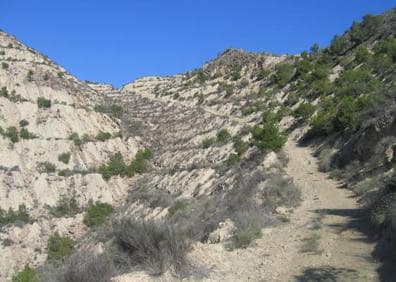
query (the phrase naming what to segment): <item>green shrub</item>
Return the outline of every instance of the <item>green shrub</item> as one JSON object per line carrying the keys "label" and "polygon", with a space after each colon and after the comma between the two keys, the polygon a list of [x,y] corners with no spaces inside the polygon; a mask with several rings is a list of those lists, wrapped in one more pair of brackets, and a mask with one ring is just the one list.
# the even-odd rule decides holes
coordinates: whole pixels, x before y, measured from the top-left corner
{"label": "green shrub", "polygon": [[23,139],[34,139],[39,137],[35,134],[28,131],[28,129],[24,128],[23,127],[20,131],[20,137]]}
{"label": "green shrub", "polygon": [[43,97],[38,97],[37,100],[37,104],[39,108],[50,108],[51,106],[51,100],[47,99]]}
{"label": "green shrub", "polygon": [[60,153],[62,154],[58,155],[58,161],[60,161],[66,164],[68,164],[70,160],[71,156],[71,153],[69,152],[63,152],[65,153]]}
{"label": "green shrub", "polygon": [[385,54],[389,56],[393,61],[394,62],[396,62],[396,38],[390,38],[379,44],[375,51],[376,54]]}
{"label": "green shrub", "polygon": [[234,136],[233,139],[233,147],[238,156],[241,156],[249,147],[249,145],[245,142],[244,142],[240,136]]}
{"label": "green shrub", "polygon": [[379,27],[383,21],[383,17],[381,16],[375,16],[368,14],[363,17],[363,21],[360,23],[354,23],[350,31],[350,36],[352,40],[353,41],[357,44],[359,44],[366,40],[371,36],[375,35],[378,30]]}
{"label": "green shrub", "polygon": [[9,96],[9,95],[8,91],[6,87],[2,87],[0,91],[0,96],[3,97],[8,98]]}
{"label": "green shrub", "polygon": [[54,173],[56,171],[56,167],[55,164],[54,164],[50,162],[47,161],[39,163],[39,167],[38,168],[39,172],[44,173]]}
{"label": "green shrub", "polygon": [[99,169],[99,171],[102,175],[102,176],[105,180],[109,180],[112,176],[118,175],[120,176],[124,176],[126,175],[127,167],[124,161],[122,154],[118,152],[111,157],[106,165],[102,165]]}
{"label": "green shrub", "polygon": [[95,111],[104,113],[108,114],[113,117],[117,118],[121,118],[124,111],[121,105],[113,104],[110,105],[104,104],[100,105],[96,105],[94,108]]}
{"label": "green shrub", "polygon": [[12,126],[13,127],[8,127],[4,135],[10,139],[12,143],[15,143],[19,141],[19,137],[17,128]]}
{"label": "green shrub", "polygon": [[29,70],[26,77],[29,82],[32,82],[33,80],[33,74],[34,74],[32,70]]}
{"label": "green shrub", "polygon": [[315,106],[310,103],[301,103],[294,111],[294,117],[298,118],[304,121],[306,121],[314,114],[315,110]]}
{"label": "green shrub", "polygon": [[90,204],[90,205],[86,211],[83,221],[85,225],[90,226],[88,227],[96,226],[103,223],[108,216],[113,212],[113,207],[110,205],[106,203],[97,202],[94,204]]}
{"label": "green shrub", "polygon": [[0,227],[9,224],[24,224],[29,222],[30,218],[25,205],[19,205],[17,212],[10,208],[8,211],[3,211],[5,210],[0,209]]}
{"label": "green shrub", "polygon": [[257,76],[257,80],[264,80],[269,77],[269,76],[271,73],[271,71],[267,69],[264,69],[260,70],[260,71]]}
{"label": "green shrub", "polygon": [[72,133],[69,137],[69,140],[72,140],[73,142],[76,146],[80,146],[80,145],[84,144],[83,140],[81,140],[81,139],[78,134],[79,133],[74,133],[76,132]]}
{"label": "green shrub", "polygon": [[356,98],[350,97],[343,97],[338,105],[337,113],[336,113],[334,121],[334,125],[337,130],[347,130],[354,131],[358,130],[361,126],[364,120],[364,115],[367,109],[371,108],[374,103],[374,98],[370,96],[361,96]]}
{"label": "green shrub", "polygon": [[26,120],[24,119],[20,121],[19,124],[21,127],[24,127],[29,125],[29,122]]}
{"label": "green shrub", "polygon": [[131,162],[127,169],[128,171],[127,175],[132,176],[137,173],[138,174],[144,173],[148,171],[149,169],[149,165],[148,160],[152,158],[153,154],[151,150],[147,148],[143,149],[145,150],[140,150],[136,153],[135,157]]}
{"label": "green shrub", "polygon": [[60,236],[59,233],[55,233],[48,238],[47,244],[48,260],[53,261],[57,261],[62,260],[67,256],[69,256],[72,252],[75,244],[73,240],[70,237],[66,236]]}
{"label": "green shrub", "polygon": [[13,275],[12,280],[12,282],[39,282],[39,280],[36,271],[32,268],[27,265],[26,265],[23,270]]}
{"label": "green shrub", "polygon": [[177,212],[181,210],[182,210],[188,206],[188,203],[186,201],[180,200],[178,201],[176,201],[168,210],[169,217],[170,216],[172,216]]}
{"label": "green shrub", "polygon": [[275,76],[274,74],[273,81],[280,87],[284,87],[290,81],[294,74],[294,69],[293,65],[284,63],[282,63],[277,66]]}
{"label": "green shrub", "polygon": [[206,149],[213,145],[215,142],[216,141],[215,138],[205,138],[202,142],[202,146],[205,150]]}
{"label": "green shrub", "polygon": [[9,67],[8,63],[4,62],[2,62],[1,66],[2,64],[2,69],[7,70]]}
{"label": "green shrub", "polygon": [[110,133],[101,131],[96,135],[95,139],[99,141],[103,142],[110,139],[113,136]]}
{"label": "green shrub", "polygon": [[380,84],[378,80],[374,79],[368,70],[364,69],[357,69],[353,70],[347,70],[343,71],[339,77],[336,82],[336,94],[339,96],[359,96],[365,94],[371,93],[379,88]]}
{"label": "green shrub", "polygon": [[366,63],[370,60],[371,56],[371,55],[367,48],[361,47],[363,46],[359,46],[356,50],[355,55],[355,60],[359,63]]}
{"label": "green shrub", "polygon": [[226,160],[228,166],[232,166],[239,162],[240,160],[240,155],[233,153],[231,153],[228,158],[227,161]]}
{"label": "green shrub", "polygon": [[279,130],[273,117],[264,117],[263,121],[261,125],[256,125],[251,131],[253,142],[253,144],[262,150],[272,150],[276,152],[280,150],[286,142],[286,138]]}
{"label": "green shrub", "polygon": [[348,41],[346,37],[344,36],[335,36],[331,42],[330,48],[330,52],[335,55],[339,55],[343,54],[346,50],[348,46]]}
{"label": "green shrub", "polygon": [[73,197],[70,198],[64,197],[60,199],[55,207],[51,207],[49,211],[49,213],[53,216],[57,218],[64,217],[71,217],[81,212],[81,209],[78,204],[75,198]]}
{"label": "green shrub", "polygon": [[217,142],[222,143],[226,142],[227,141],[231,138],[231,134],[229,133],[228,129],[224,128],[217,132],[216,136],[217,140]]}

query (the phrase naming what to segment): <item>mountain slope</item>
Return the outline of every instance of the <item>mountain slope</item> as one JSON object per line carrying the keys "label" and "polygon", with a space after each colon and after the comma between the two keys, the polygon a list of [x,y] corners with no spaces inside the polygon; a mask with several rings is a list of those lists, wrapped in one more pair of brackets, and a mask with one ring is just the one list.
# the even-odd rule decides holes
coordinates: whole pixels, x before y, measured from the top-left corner
{"label": "mountain slope", "polygon": [[[368,221],[375,226],[372,232],[385,239],[394,233],[394,150],[395,38],[396,11],[392,10],[380,16],[367,16],[343,35],[335,37],[329,48],[321,49],[314,45],[311,51],[295,56],[280,56],[229,49],[197,70],[171,77],[145,77],[116,89],[108,85],[79,81],[47,59],[4,33],[0,34],[2,67],[0,81],[8,89],[1,92],[2,160],[2,194],[0,207],[4,210],[24,204],[31,218],[26,221],[23,205],[18,214],[25,224],[20,227],[6,217],[14,218],[14,212],[1,214],[7,221],[3,224],[1,277],[8,278],[27,263],[35,267],[42,281],[109,281],[113,277],[119,281],[188,279],[193,280],[319,280],[323,279],[385,281],[393,272],[385,269],[389,262],[374,240],[369,239]],[[361,207],[351,192],[339,189],[341,183],[354,190],[362,201]],[[59,254],[55,242],[68,245],[67,252]],[[67,211],[73,206],[72,197],[80,206],[73,212]],[[56,205],[63,211],[60,218],[54,215]],[[68,198],[67,207],[61,206],[63,197]],[[56,234],[73,238],[73,244],[65,237],[58,238]],[[323,171],[329,172],[334,179],[328,179]],[[70,160],[63,154],[70,152]],[[318,156],[318,165],[312,155]]]}

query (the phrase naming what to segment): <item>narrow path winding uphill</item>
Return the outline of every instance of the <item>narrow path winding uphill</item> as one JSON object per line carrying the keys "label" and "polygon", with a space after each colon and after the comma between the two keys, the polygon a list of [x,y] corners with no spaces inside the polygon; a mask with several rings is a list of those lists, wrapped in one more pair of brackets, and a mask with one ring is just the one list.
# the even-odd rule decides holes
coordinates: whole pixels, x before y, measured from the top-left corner
{"label": "narrow path winding uphill", "polygon": [[294,278],[303,281],[379,281],[377,270],[380,265],[371,255],[375,247],[375,243],[369,241],[364,232],[365,224],[363,220],[363,215],[352,192],[341,188],[342,184],[329,178],[328,175],[319,171],[317,161],[312,155],[312,148],[298,146],[295,140],[295,134],[292,134],[284,148],[289,157],[289,163],[286,169],[287,173],[292,176],[295,182],[302,190],[303,201],[300,207],[296,209],[291,217],[291,224],[283,231],[290,235],[290,240],[300,239],[300,253],[296,254],[294,260],[280,277],[284,281]]}
{"label": "narrow path winding uphill", "polygon": [[300,206],[294,210],[290,217],[290,222],[283,225],[263,230],[263,237],[256,241],[256,246],[248,249],[231,252],[224,251],[220,246],[215,250],[211,247],[202,245],[193,252],[193,256],[201,258],[204,265],[210,265],[212,270],[208,281],[380,281],[376,270],[381,266],[371,256],[376,244],[369,241],[361,229],[364,225],[361,212],[352,193],[348,190],[340,188],[341,183],[328,178],[328,175],[319,171],[317,161],[312,155],[312,148],[298,146],[293,133],[284,147],[289,157],[289,162],[286,171],[301,188],[303,200]]}

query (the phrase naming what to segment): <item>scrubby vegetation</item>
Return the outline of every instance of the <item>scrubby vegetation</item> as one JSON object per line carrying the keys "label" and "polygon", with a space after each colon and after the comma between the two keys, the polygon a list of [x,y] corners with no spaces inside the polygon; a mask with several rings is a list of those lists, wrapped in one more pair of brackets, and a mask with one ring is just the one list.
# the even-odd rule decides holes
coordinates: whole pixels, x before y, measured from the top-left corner
{"label": "scrubby vegetation", "polygon": [[58,155],[58,161],[62,162],[66,164],[68,164],[70,160],[71,156],[71,153],[69,152],[65,152]]}
{"label": "scrubby vegetation", "polygon": [[112,138],[112,137],[111,133],[101,131],[96,135],[95,139],[99,141],[103,142]]}
{"label": "scrubby vegetation", "polygon": [[282,134],[278,128],[274,114],[268,113],[264,113],[263,120],[261,124],[254,127],[251,132],[252,134],[253,144],[262,150],[272,150],[276,152],[282,148],[286,141],[286,137]]}
{"label": "scrubby vegetation", "polygon": [[26,265],[22,270],[14,275],[13,274],[12,281],[13,282],[39,282],[39,279],[37,274],[35,270],[28,265]]}
{"label": "scrubby vegetation", "polygon": [[143,221],[136,221],[131,219],[121,221],[116,227],[116,237],[120,246],[126,253],[130,255],[133,261],[142,265],[154,275],[159,275],[171,267],[179,271],[185,264],[185,254],[189,245],[179,229],[174,225],[165,222]]}
{"label": "scrubby vegetation", "polygon": [[121,105],[113,104],[102,104],[100,105],[96,105],[94,108],[95,111],[108,114],[112,117],[120,119],[124,111]]}
{"label": "scrubby vegetation", "polygon": [[99,170],[102,175],[104,179],[109,180],[113,176],[117,175],[122,177],[126,176],[131,177],[137,174],[146,173],[149,169],[149,161],[153,156],[153,152],[147,148],[143,150],[138,150],[134,158],[129,165],[126,164],[122,155],[120,152],[118,152],[112,156],[110,158],[107,164],[100,166]]}
{"label": "scrubby vegetation", "polygon": [[22,225],[27,223],[30,221],[30,217],[28,213],[27,209],[25,205],[19,205],[17,212],[10,208],[8,211],[3,211],[5,210],[0,209],[0,228],[8,224],[22,224]]}
{"label": "scrubby vegetation", "polygon": [[56,165],[50,162],[46,161],[44,162],[40,162],[38,165],[38,171],[41,173],[54,173],[56,170]]}
{"label": "scrubby vegetation", "polygon": [[97,202],[95,203],[90,203],[90,204],[85,213],[83,223],[84,221],[84,224],[90,227],[92,227],[103,223],[108,215],[110,215],[113,211],[113,207],[110,205],[106,203]]}
{"label": "scrubby vegetation", "polygon": [[82,209],[78,204],[77,200],[73,197],[67,198],[69,197],[62,197],[58,202],[56,206],[52,207],[49,208],[49,213],[53,216],[58,218],[59,217],[71,217],[81,212],[83,210]]}
{"label": "scrubby vegetation", "polygon": [[21,138],[24,139],[34,139],[39,137],[35,134],[28,131],[28,129],[24,128],[22,128],[19,133]]}
{"label": "scrubby vegetation", "polygon": [[74,242],[71,238],[67,236],[62,236],[58,234],[60,233],[55,233],[49,237],[47,243],[48,260],[53,261],[59,261],[70,255],[72,252],[75,244]]}
{"label": "scrubby vegetation", "polygon": [[37,104],[39,108],[50,108],[51,106],[51,100],[47,99],[44,97],[38,97],[37,100]]}

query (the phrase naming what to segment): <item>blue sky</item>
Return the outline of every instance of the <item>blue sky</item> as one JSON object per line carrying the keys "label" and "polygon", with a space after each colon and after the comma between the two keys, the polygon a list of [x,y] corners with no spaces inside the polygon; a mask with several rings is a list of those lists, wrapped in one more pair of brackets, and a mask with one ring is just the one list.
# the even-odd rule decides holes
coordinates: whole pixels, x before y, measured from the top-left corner
{"label": "blue sky", "polygon": [[227,48],[241,48],[251,51],[266,51],[276,53],[297,53],[309,48],[315,41],[322,46],[326,46],[334,35],[344,32],[354,20],[358,20],[367,13],[377,14],[396,6],[396,0],[266,0],[169,0],[71,0],[65,1],[43,0],[0,0],[0,28],[14,35],[21,41],[47,55],[82,80],[106,82],[119,86],[142,76],[151,75],[170,75],[183,72],[198,67]]}

